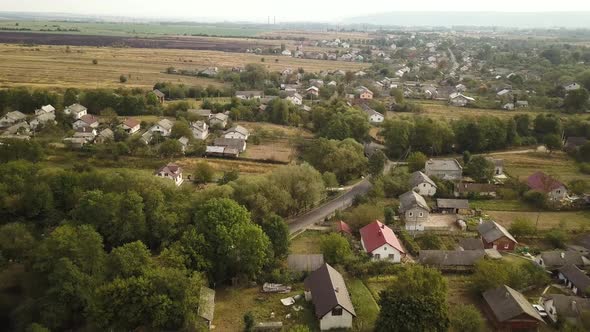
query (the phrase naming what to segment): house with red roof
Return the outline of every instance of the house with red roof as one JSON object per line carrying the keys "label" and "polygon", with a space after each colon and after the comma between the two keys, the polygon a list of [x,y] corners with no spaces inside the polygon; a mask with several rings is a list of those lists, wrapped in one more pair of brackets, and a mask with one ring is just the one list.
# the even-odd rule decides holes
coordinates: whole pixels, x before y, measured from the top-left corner
{"label": "house with red roof", "polygon": [[124,131],[131,135],[139,131],[140,129],[140,121],[136,119],[130,118],[126,118],[120,126]]}
{"label": "house with red roof", "polygon": [[567,190],[564,184],[548,175],[542,172],[538,171],[528,177],[527,182],[528,187],[532,190],[540,191],[547,194],[549,200],[560,201],[566,198],[567,194]]}
{"label": "house with red roof", "polygon": [[383,260],[395,263],[401,263],[401,258],[406,255],[405,251],[393,230],[377,220],[360,229],[361,239],[361,244],[366,252],[372,255],[372,260]]}
{"label": "house with red roof", "polygon": [[158,178],[159,177],[168,179],[173,180],[176,186],[180,186],[184,181],[181,167],[173,163],[169,163],[156,171],[155,174]]}
{"label": "house with red roof", "polygon": [[342,235],[351,235],[352,237],[352,231],[349,225],[345,222],[341,220],[337,222],[336,227],[336,231]]}

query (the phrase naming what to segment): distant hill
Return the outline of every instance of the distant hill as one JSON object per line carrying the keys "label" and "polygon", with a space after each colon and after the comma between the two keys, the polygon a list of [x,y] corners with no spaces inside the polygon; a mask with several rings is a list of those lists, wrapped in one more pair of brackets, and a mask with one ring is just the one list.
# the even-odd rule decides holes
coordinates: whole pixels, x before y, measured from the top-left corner
{"label": "distant hill", "polygon": [[482,27],[487,26],[525,28],[549,28],[554,27],[577,28],[590,28],[590,12],[550,12],[528,13],[486,12],[465,12],[455,11],[453,12],[391,12],[355,17],[345,19],[343,23],[354,24],[363,24],[397,26],[442,26],[446,27],[457,26],[478,26]]}

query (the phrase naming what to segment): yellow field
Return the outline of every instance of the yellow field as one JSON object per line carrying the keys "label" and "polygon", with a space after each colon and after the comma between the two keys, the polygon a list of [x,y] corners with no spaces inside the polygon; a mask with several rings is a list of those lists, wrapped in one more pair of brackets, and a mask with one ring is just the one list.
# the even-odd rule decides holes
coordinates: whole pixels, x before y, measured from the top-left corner
{"label": "yellow field", "polygon": [[[300,59],[278,56],[264,56],[242,53],[230,53],[218,51],[202,51],[167,49],[155,49],[96,47],[70,47],[69,54],[64,46],[37,46],[31,47],[2,44],[0,48],[0,86],[67,87],[89,88],[98,87],[150,87],[158,81],[164,81],[194,85],[222,85],[217,81],[212,79],[165,74],[166,68],[173,67],[180,69],[202,69],[212,66],[224,68],[236,66],[244,66],[249,63],[262,63],[261,58],[265,57],[264,65],[270,70],[292,69],[303,68],[307,71],[313,72],[338,69],[347,70],[358,70],[368,65],[364,64],[346,62]],[[128,81],[124,85],[119,82],[120,75],[128,75]],[[97,65],[92,64],[93,59],[98,61]]]}

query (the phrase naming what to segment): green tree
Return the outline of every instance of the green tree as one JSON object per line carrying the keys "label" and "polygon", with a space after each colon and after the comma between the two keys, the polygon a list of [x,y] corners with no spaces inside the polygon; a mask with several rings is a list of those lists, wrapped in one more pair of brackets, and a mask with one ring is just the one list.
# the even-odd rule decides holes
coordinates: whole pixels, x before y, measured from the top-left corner
{"label": "green tree", "polygon": [[114,248],[108,256],[107,259],[107,269],[109,274],[112,278],[116,277],[127,278],[140,275],[149,268],[152,263],[151,259],[151,255],[147,247],[140,240],[139,241],[127,243],[120,247]]}
{"label": "green tree", "polygon": [[193,135],[188,123],[187,122],[182,120],[177,120],[174,124],[172,128],[170,136],[173,138],[179,138],[184,137],[189,138],[189,139],[193,137]]}
{"label": "green tree", "polygon": [[524,193],[523,200],[526,202],[539,209],[543,209],[543,208],[547,207],[548,201],[547,195],[543,192],[535,190],[531,190]]}
{"label": "green tree", "polygon": [[264,232],[268,237],[271,241],[275,258],[280,259],[286,258],[289,252],[289,246],[290,242],[289,235],[289,229],[284,219],[279,216],[275,214],[270,214],[262,223],[262,228]]}
{"label": "green tree", "polygon": [[380,311],[375,326],[375,331],[398,331],[402,332],[425,331],[447,331],[449,326],[448,309],[446,300],[447,290],[447,284],[439,271],[418,265],[409,265],[398,276],[397,281],[381,292],[379,298]]}
{"label": "green tree", "polygon": [[588,105],[588,100],[590,96],[588,92],[584,87],[579,89],[568,92],[564,100],[564,105],[567,110],[571,112],[584,112]]}
{"label": "green tree", "polygon": [[336,233],[332,233],[322,237],[320,243],[321,250],[323,255],[326,262],[333,265],[345,263],[344,262],[353,255],[350,245],[347,239],[340,235]]}
{"label": "green tree", "polygon": [[476,156],[471,158],[470,162],[466,165],[464,169],[465,173],[477,181],[486,183],[492,180],[494,173],[494,165],[492,162],[481,156]]}
{"label": "green tree", "polygon": [[253,330],[255,322],[254,315],[251,313],[253,312],[248,312],[243,316],[244,326],[244,331],[246,332],[250,332]]}
{"label": "green tree", "polygon": [[29,258],[35,245],[35,239],[24,224],[20,223],[9,223],[4,225],[0,226],[0,251],[4,258],[16,261],[21,262]]}
{"label": "green tree", "polygon": [[533,235],[535,232],[535,226],[531,220],[526,218],[516,218],[510,226],[509,230],[512,235],[518,238],[519,237],[525,237]]}
{"label": "green tree", "polygon": [[127,76],[124,75],[120,75],[119,79],[120,81],[120,83],[126,83],[128,79]]}
{"label": "green tree", "polygon": [[376,176],[381,175],[383,172],[387,158],[381,150],[377,150],[376,152],[371,155],[368,161],[368,170],[371,175]]}
{"label": "green tree", "polygon": [[158,150],[159,154],[163,157],[171,157],[180,156],[182,153],[182,146],[180,142],[177,140],[171,139],[163,142],[160,146]]}
{"label": "green tree", "polygon": [[332,172],[327,171],[322,174],[322,178],[326,188],[333,188],[338,187],[339,184],[336,175]]}
{"label": "green tree", "polygon": [[553,134],[548,134],[550,135],[546,135],[543,139],[543,142],[547,148],[550,152],[551,153],[562,148],[563,146],[563,142],[559,135]]}
{"label": "green tree", "polygon": [[425,165],[428,160],[427,156],[421,152],[412,152],[407,159],[408,167],[410,172],[414,172],[419,171],[424,169]]}
{"label": "green tree", "polygon": [[483,319],[478,309],[472,305],[461,305],[463,304],[451,307],[450,321],[450,325],[452,330],[458,332],[476,332],[483,331],[485,324]]}
{"label": "green tree", "polygon": [[564,230],[562,229],[554,229],[546,233],[546,234],[544,239],[551,245],[555,248],[561,248],[561,249],[565,248],[568,237]]}
{"label": "green tree", "polygon": [[208,162],[198,162],[193,173],[193,181],[198,184],[203,184],[211,182],[215,173],[215,171],[212,166],[210,166]]}

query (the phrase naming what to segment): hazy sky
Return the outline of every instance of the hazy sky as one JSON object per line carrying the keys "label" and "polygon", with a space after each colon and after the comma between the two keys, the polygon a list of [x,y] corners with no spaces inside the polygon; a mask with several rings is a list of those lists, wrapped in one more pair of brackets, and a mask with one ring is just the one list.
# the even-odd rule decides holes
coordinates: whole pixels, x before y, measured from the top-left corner
{"label": "hazy sky", "polygon": [[366,0],[362,1],[342,0],[296,0],[292,1],[274,0],[0,0],[0,11],[50,12],[143,17],[174,17],[192,19],[208,18],[218,20],[244,20],[256,22],[266,22],[268,16],[277,16],[277,22],[294,21],[337,21],[341,18],[393,11],[495,11],[524,12],[547,11],[590,11],[590,0],[564,0],[558,1],[540,0],[449,0],[445,1],[435,0]]}

